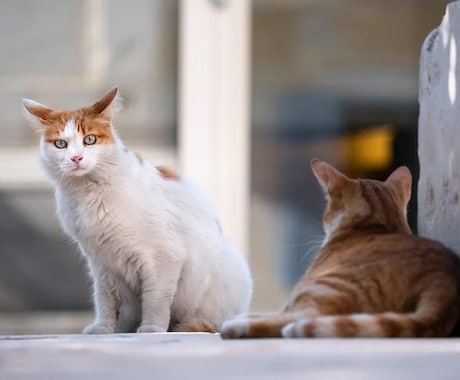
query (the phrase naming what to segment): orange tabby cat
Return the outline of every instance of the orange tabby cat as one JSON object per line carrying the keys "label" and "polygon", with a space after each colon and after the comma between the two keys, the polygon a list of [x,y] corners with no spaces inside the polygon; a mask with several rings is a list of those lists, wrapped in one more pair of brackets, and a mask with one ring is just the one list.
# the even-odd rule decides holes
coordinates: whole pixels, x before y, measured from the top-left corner
{"label": "orange tabby cat", "polygon": [[313,159],[311,167],[326,195],[328,203],[323,218],[326,238],[312,265],[296,287],[281,313],[273,317],[239,318],[225,322],[220,330],[224,338],[277,337],[444,337],[451,333],[459,317],[460,277],[460,262],[455,254],[437,242],[412,235],[406,220],[406,207],[410,198],[412,178],[407,167],[400,167],[384,182],[363,179],[351,180],[326,163]]}

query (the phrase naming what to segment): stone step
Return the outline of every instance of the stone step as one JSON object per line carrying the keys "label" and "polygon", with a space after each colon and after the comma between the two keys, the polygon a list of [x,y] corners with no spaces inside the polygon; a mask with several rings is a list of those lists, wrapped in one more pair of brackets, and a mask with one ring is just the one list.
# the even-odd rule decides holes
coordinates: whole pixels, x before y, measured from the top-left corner
{"label": "stone step", "polygon": [[290,340],[272,339],[225,341],[217,334],[191,333],[163,334],[126,334],[93,336],[69,335],[0,336],[0,376],[1,380],[29,378],[40,380],[53,378],[114,380],[127,378],[138,379],[220,379],[281,379],[285,380],[354,379],[399,380],[457,379],[460,372],[458,353],[460,349],[460,339],[356,339],[352,340],[324,339],[309,340],[305,339]]}

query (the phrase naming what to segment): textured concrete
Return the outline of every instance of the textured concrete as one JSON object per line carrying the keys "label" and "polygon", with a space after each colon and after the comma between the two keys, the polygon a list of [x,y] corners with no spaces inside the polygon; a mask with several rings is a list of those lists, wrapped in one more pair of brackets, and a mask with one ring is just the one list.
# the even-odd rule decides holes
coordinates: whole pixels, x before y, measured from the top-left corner
{"label": "textured concrete", "polygon": [[322,379],[380,379],[384,380],[415,379],[458,379],[460,371],[460,340],[268,340],[222,341],[218,335],[204,334],[123,334],[108,336],[86,336],[78,335],[11,337],[0,338],[0,376],[1,380],[18,379],[89,379],[112,380],[125,378],[140,379],[244,379],[307,379],[311,380]]}
{"label": "textured concrete", "polygon": [[459,70],[460,58],[459,54],[460,44],[460,1],[449,4],[440,27],[434,30],[427,38],[422,48],[421,58],[419,100],[420,104],[419,131],[419,145],[420,177],[418,191],[418,234],[439,240],[460,254],[460,236],[459,232],[460,218],[460,145],[459,123],[460,117],[460,79]]}

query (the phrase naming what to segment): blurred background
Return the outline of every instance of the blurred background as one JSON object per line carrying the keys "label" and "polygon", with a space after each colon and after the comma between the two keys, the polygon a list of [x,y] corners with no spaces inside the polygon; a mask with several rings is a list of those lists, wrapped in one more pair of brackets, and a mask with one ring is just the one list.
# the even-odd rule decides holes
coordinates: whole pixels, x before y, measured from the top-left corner
{"label": "blurred background", "polygon": [[[249,208],[247,212],[248,238],[244,248],[254,274],[255,290],[252,311],[266,312],[278,309],[294,283],[305,270],[321,242],[322,234],[321,218],[324,202],[318,186],[308,168],[309,159],[316,157],[329,161],[351,176],[365,176],[382,179],[398,165],[408,165],[417,180],[417,89],[419,52],[425,36],[440,24],[447,0],[253,0],[247,9],[249,21],[249,118],[248,128]],[[92,319],[90,289],[84,263],[74,245],[62,233],[56,216],[52,189],[38,166],[38,137],[22,119],[21,97],[31,98],[52,107],[75,108],[89,104],[115,84],[120,86],[125,105],[114,122],[126,144],[155,163],[180,167],[179,146],[181,74],[179,68],[184,47],[179,38],[184,19],[183,3],[198,1],[222,14],[233,0],[73,0],[2,0],[0,7],[0,231],[0,334],[77,332]],[[414,229],[416,217],[415,186],[408,216]],[[212,52],[219,55],[223,46]]]}

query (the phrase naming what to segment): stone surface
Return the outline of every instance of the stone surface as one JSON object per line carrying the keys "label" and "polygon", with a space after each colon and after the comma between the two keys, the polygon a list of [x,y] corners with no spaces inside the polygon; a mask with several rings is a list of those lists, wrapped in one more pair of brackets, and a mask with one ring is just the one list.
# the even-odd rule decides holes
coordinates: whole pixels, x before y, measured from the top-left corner
{"label": "stone surface", "polygon": [[128,378],[137,379],[231,379],[307,379],[311,380],[336,379],[380,379],[384,380],[415,379],[458,379],[460,364],[458,357],[460,349],[460,341],[455,339],[427,340],[275,340],[222,341],[219,335],[207,334],[122,334],[106,336],[63,335],[57,336],[10,336],[0,337],[0,376],[2,380],[31,378],[38,380],[55,378],[112,380]]}
{"label": "stone surface", "polygon": [[418,190],[418,230],[419,234],[442,242],[460,254],[460,235],[459,231],[460,219],[460,138],[459,130],[460,112],[460,77],[459,69],[460,59],[459,55],[460,43],[460,2],[455,2],[448,5],[446,12],[440,27],[434,30],[426,39],[421,52],[420,80],[419,99],[420,105],[419,128],[419,148],[420,176]]}

